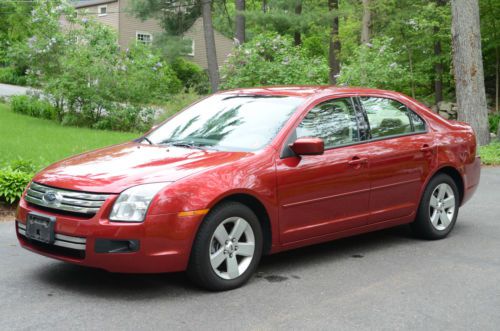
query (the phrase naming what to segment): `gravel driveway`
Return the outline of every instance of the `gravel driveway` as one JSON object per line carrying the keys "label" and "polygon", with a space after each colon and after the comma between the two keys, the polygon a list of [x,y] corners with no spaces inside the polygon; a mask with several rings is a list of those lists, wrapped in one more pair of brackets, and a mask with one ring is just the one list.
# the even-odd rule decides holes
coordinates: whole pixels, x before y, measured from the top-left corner
{"label": "gravel driveway", "polygon": [[207,293],[192,287],[183,274],[143,275],[122,275],[78,267],[35,255],[20,248],[14,236],[14,222],[0,222],[0,314],[1,328],[7,330],[49,330],[84,329],[88,330],[197,329],[244,330],[308,329],[323,330],[407,329],[414,330],[500,330],[500,168],[484,168],[480,187],[475,197],[461,211],[454,232],[445,240],[431,242],[413,239],[405,226],[297,250],[264,258],[257,275],[247,286],[234,291],[222,293]]}

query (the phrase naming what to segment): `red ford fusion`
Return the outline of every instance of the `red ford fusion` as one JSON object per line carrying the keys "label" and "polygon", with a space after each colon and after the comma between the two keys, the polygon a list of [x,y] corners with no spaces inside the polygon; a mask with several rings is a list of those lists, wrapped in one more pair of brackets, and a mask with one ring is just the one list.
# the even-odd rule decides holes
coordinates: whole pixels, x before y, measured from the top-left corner
{"label": "red ford fusion", "polygon": [[459,209],[471,196],[479,185],[480,167],[474,132],[468,124],[443,119],[415,100],[396,92],[370,89],[302,86],[231,90],[212,95],[187,108],[137,140],[78,155],[53,164],[36,175],[23,194],[17,213],[16,232],[22,246],[34,252],[70,263],[124,273],[153,273],[183,271],[197,284],[211,290],[229,290],[244,284],[256,269],[262,255],[273,253],[394,226],[409,223],[417,235],[429,239],[445,238],[454,227]]}

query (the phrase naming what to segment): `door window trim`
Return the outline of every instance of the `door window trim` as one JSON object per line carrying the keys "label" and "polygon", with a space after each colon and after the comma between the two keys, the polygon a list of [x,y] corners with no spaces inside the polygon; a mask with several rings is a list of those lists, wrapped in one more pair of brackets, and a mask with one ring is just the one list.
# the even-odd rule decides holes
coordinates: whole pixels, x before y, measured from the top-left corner
{"label": "door window trim", "polygon": [[[390,139],[402,137],[415,135],[426,134],[429,132],[428,128],[428,124],[422,116],[421,116],[406,104],[396,99],[387,96],[365,95],[358,95],[354,97],[357,101],[368,125],[369,137],[366,141],[368,142],[372,142]],[[424,131],[414,131],[407,133],[398,134],[385,136],[374,138],[372,137],[370,124],[366,110],[362,103],[360,99],[362,97],[370,97],[375,98],[386,99],[397,102],[406,107],[408,111],[412,112],[421,119],[424,124]],[[413,121],[411,116],[408,116],[412,130],[414,130],[414,126]]]}
{"label": "door window trim", "polygon": [[358,137],[360,138],[360,140],[350,143],[325,148],[325,152],[333,149],[356,145],[370,141],[369,138],[363,139],[360,131],[360,124],[358,115],[359,111],[365,119],[365,123],[368,124],[368,133],[369,131],[369,125],[367,121],[362,107],[357,107],[355,100],[357,96],[353,95],[349,95],[347,96],[333,96],[328,98],[322,99],[310,105],[304,113],[296,123],[290,131],[281,148],[280,155],[280,159],[283,159],[296,156],[294,152],[290,149],[289,145],[295,141],[296,137],[296,130],[303,120],[312,109],[317,106],[323,103],[334,100],[339,99],[349,99],[354,111],[355,116],[356,120]]}

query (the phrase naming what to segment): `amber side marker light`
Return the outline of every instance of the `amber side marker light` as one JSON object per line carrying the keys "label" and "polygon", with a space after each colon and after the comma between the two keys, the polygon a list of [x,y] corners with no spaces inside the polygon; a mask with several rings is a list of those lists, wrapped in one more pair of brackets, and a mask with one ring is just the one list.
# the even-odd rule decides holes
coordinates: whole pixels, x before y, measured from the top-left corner
{"label": "amber side marker light", "polygon": [[193,216],[200,215],[204,215],[208,213],[209,211],[209,209],[201,209],[203,210],[185,211],[179,212],[178,215],[180,217]]}

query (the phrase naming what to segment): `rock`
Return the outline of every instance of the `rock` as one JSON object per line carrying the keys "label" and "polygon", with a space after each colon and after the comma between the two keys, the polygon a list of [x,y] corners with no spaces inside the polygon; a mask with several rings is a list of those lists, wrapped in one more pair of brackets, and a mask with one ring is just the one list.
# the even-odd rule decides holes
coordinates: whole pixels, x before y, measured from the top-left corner
{"label": "rock", "polygon": [[446,119],[450,119],[450,114],[447,114],[449,113],[445,111],[441,111],[440,110],[439,115]]}
{"label": "rock", "polygon": [[451,111],[453,104],[450,102],[442,101],[437,104],[439,110],[442,111],[447,111],[445,112]]}

